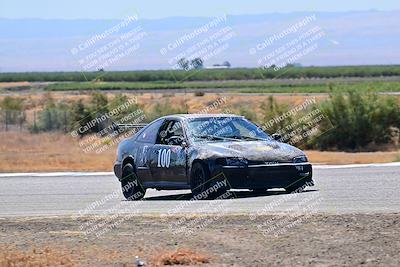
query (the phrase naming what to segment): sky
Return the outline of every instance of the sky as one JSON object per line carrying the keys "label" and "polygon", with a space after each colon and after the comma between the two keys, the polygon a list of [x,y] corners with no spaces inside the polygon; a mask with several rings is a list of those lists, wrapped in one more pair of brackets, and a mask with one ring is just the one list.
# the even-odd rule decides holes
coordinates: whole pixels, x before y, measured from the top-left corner
{"label": "sky", "polygon": [[380,10],[385,11],[396,10],[400,10],[400,0],[337,0],[333,1],[321,0],[290,0],[282,1],[250,0],[246,1],[240,0],[166,0],[153,1],[145,0],[116,0],[112,1],[106,0],[1,0],[0,5],[0,18],[32,18],[55,19],[99,19],[120,18],[125,17],[127,12],[134,12],[142,18],[161,18],[175,16],[187,16],[191,17],[198,16],[218,16],[222,13],[233,15],[275,13],[287,13],[301,11],[325,11],[329,12],[342,11],[373,10]]}

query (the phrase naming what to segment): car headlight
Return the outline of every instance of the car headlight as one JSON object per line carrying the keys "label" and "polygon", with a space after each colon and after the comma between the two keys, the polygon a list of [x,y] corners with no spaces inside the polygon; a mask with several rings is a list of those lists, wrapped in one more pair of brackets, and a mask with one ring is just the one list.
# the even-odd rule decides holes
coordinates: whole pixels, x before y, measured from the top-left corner
{"label": "car headlight", "polygon": [[221,158],[217,159],[217,164],[219,164],[225,166],[244,166],[248,165],[248,163],[247,159],[243,158]]}
{"label": "car headlight", "polygon": [[301,163],[308,162],[308,160],[306,156],[304,155],[296,157],[293,158],[293,163]]}

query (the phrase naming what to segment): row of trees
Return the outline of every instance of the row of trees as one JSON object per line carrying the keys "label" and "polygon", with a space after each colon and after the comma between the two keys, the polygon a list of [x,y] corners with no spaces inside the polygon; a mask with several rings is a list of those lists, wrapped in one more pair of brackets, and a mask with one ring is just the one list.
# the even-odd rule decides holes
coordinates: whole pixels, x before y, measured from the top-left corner
{"label": "row of trees", "polygon": [[200,58],[195,58],[189,61],[189,60],[185,58],[181,58],[177,63],[180,68],[187,71],[187,70],[194,69],[202,69],[203,67],[203,63],[204,63],[202,59]]}
{"label": "row of trees", "polygon": [[[172,71],[174,75],[171,75],[171,70],[125,71],[107,71],[101,74],[102,80],[111,82],[116,81],[134,82],[149,81],[171,81],[182,80],[186,77],[190,81],[238,80],[276,78],[322,78],[345,77],[370,77],[393,76],[400,76],[400,66],[395,65],[389,66],[344,66],[310,67],[294,67],[284,72],[277,72],[272,68],[262,71],[262,76],[259,68],[230,68],[215,70],[207,70],[197,71],[188,77],[187,73],[180,70]],[[57,82],[62,81],[81,81],[94,80],[99,77],[99,71],[94,72],[85,72],[83,76],[81,72],[37,72],[15,73],[0,73],[0,82],[37,81],[53,81]]]}
{"label": "row of trees", "polygon": [[[190,70],[196,70],[203,69],[204,67],[204,60],[198,57],[191,60],[189,60],[185,58],[181,58],[177,63],[180,68],[187,71]],[[230,62],[226,61],[225,61],[221,64],[214,64],[213,67],[218,68],[218,67],[223,68],[230,68],[231,66]]]}

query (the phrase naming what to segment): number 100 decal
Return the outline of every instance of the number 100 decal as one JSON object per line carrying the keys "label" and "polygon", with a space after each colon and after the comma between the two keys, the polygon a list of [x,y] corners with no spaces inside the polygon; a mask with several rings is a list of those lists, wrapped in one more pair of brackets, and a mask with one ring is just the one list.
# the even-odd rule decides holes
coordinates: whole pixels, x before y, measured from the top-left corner
{"label": "number 100 decal", "polygon": [[171,150],[169,149],[159,149],[158,152],[158,162],[157,167],[164,167],[169,168],[170,164],[171,154]]}

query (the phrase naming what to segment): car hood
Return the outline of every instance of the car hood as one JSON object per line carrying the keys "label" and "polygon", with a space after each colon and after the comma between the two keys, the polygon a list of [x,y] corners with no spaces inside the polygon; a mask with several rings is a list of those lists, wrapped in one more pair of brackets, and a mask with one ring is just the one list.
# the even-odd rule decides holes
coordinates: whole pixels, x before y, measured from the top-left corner
{"label": "car hood", "polygon": [[270,141],[243,141],[221,142],[206,142],[198,145],[199,156],[202,158],[235,157],[242,157],[254,161],[284,162],[292,162],[293,158],[299,156],[303,156],[304,154],[301,150],[288,144],[272,140]]}

